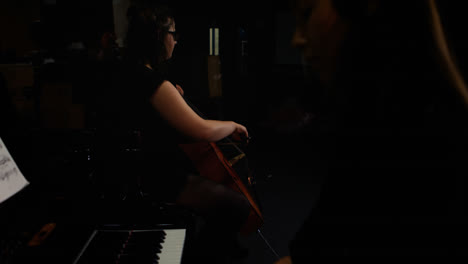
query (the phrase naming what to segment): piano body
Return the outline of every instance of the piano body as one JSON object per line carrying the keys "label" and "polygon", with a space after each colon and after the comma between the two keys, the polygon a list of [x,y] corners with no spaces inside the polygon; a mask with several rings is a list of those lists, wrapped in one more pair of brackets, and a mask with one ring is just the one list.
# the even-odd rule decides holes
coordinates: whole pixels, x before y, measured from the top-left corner
{"label": "piano body", "polygon": [[[79,144],[63,144],[77,141],[75,132],[45,133],[36,131],[36,133],[21,134],[5,143],[30,185],[0,204],[0,264],[53,263],[87,264],[102,263],[185,263],[187,244],[190,243],[195,218],[190,212],[176,206],[149,201],[128,199],[119,201],[102,199],[90,194],[95,191],[89,185],[87,176],[93,169],[89,146],[82,142],[89,142],[82,130],[79,134]],[[13,142],[21,142],[20,148],[10,147]],[[55,143],[63,149],[58,149]]]}
{"label": "piano body", "polygon": [[151,226],[137,225],[122,225],[118,224],[106,225],[96,225],[53,223],[47,223],[35,231],[22,229],[15,232],[10,232],[6,237],[2,233],[0,263],[5,264],[50,263],[90,264],[117,263],[123,264],[128,263],[157,263],[178,264],[183,263],[184,251],[187,240],[187,228],[166,224],[155,224]]}

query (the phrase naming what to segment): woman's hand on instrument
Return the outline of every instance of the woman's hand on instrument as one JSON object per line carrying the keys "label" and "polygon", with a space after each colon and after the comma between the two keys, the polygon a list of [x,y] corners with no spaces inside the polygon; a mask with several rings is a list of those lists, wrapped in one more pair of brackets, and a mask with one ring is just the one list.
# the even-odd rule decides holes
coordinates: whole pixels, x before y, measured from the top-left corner
{"label": "woman's hand on instrument", "polygon": [[233,139],[237,141],[245,141],[247,144],[250,138],[247,130],[245,126],[241,125],[242,124],[235,123],[236,128],[235,129],[231,136],[232,136]]}

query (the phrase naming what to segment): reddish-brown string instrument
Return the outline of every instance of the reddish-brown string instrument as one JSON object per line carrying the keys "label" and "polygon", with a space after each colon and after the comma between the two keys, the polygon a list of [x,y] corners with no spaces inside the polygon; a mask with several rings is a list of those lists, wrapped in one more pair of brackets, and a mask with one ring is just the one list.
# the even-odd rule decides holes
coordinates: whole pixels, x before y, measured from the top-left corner
{"label": "reddish-brown string instrument", "polygon": [[[197,143],[180,144],[181,149],[184,151],[194,164],[201,176],[224,185],[241,194],[244,195],[251,205],[249,216],[240,230],[241,234],[249,234],[258,230],[262,225],[264,220],[261,212],[258,206],[246,185],[243,182],[237,173],[216,143],[212,142],[195,142]],[[198,112],[195,108],[191,105],[194,110]]]}
{"label": "reddish-brown string instrument", "polygon": [[196,142],[198,143],[182,144],[180,146],[196,166],[201,176],[205,177],[211,180],[222,184],[244,195],[248,200],[251,207],[249,215],[246,221],[240,231],[243,234],[249,234],[258,230],[263,223],[263,217],[258,206],[244,183],[216,144],[212,142]]}

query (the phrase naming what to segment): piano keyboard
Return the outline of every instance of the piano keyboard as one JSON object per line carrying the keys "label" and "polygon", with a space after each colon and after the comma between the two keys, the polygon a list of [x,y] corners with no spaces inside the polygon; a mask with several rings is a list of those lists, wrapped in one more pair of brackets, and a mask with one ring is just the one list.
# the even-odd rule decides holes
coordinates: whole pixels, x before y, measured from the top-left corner
{"label": "piano keyboard", "polygon": [[112,263],[113,264],[140,263],[148,263],[153,264],[157,263],[164,264],[179,264],[181,263],[184,246],[186,231],[185,229],[147,229],[145,230],[95,230],[92,234],[74,262],[74,264]]}

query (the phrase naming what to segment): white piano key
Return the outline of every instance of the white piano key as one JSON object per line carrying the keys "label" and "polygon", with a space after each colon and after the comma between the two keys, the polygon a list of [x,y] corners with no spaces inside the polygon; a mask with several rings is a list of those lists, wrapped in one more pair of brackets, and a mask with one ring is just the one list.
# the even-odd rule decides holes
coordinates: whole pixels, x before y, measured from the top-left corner
{"label": "white piano key", "polygon": [[186,230],[184,229],[165,229],[166,237],[162,245],[161,253],[158,254],[159,258],[159,264],[180,264],[182,259],[183,248],[185,240]]}

